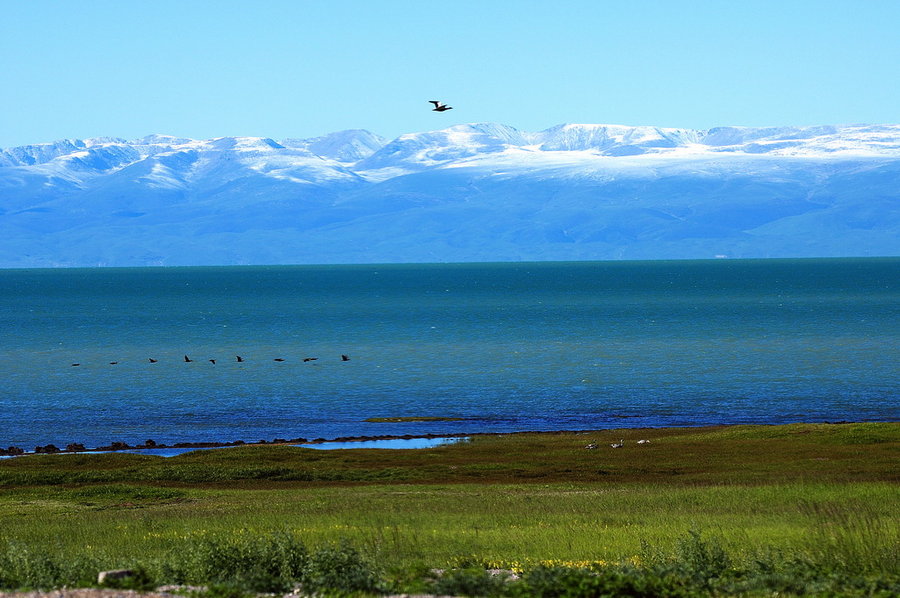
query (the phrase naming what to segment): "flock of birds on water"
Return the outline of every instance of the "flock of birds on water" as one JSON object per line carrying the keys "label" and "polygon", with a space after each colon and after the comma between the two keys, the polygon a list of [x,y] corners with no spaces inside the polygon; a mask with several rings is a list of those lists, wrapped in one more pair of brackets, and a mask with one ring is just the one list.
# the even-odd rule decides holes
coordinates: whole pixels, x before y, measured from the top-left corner
{"label": "flock of birds on water", "polygon": [[[428,102],[434,105],[433,111],[442,112],[453,109],[449,106],[438,100],[432,100]],[[318,357],[307,357],[302,360],[304,362],[309,362],[318,360]],[[195,361],[187,355],[184,355],[184,362],[189,363]],[[342,354],[340,359],[343,361],[349,361],[349,356]],[[282,362],[287,361],[283,358],[274,358],[273,361],[278,362]],[[237,362],[242,362],[245,360],[237,354],[236,359]],[[157,363],[159,359],[149,358],[149,363]],[[214,365],[217,363],[217,359],[208,359],[209,362]],[[111,361],[108,365],[118,365],[119,361]],[[78,367],[82,365],[79,363],[72,363],[71,367]]]}
{"label": "flock of birds on water", "polygon": [[[320,360],[318,357],[302,357],[302,362],[306,363]],[[184,355],[183,360],[184,363],[191,363],[195,361],[187,355]],[[241,355],[235,355],[235,361],[242,364],[245,360]],[[340,358],[343,363],[350,360],[349,356],[341,353]],[[283,362],[288,361],[284,358],[279,357],[273,359],[274,362]],[[154,364],[159,362],[159,360],[151,357],[152,358],[148,358],[149,363]],[[218,359],[208,359],[207,361],[214,365],[217,363]],[[71,367],[77,367],[82,366],[80,362],[71,363]],[[108,365],[118,365],[120,361],[111,361]]]}

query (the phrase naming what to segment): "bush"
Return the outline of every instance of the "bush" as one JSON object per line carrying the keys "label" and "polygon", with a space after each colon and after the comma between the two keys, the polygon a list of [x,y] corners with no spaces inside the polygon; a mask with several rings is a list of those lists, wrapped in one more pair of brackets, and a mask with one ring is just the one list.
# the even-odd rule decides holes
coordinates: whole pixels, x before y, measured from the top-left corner
{"label": "bush", "polygon": [[493,575],[484,569],[480,568],[468,568],[464,569],[454,569],[446,572],[433,581],[431,590],[434,594],[446,596],[502,596],[506,589],[506,577],[501,575]]}
{"label": "bush", "polygon": [[306,548],[300,540],[291,534],[276,534],[271,536],[253,537],[206,538],[194,542],[185,549],[174,551],[163,564],[161,577],[179,583],[204,584],[224,584],[222,588],[233,587],[256,592],[283,592],[291,589],[294,584],[302,579],[307,557]]}
{"label": "bush", "polygon": [[369,563],[345,540],[339,544],[322,547],[310,554],[303,572],[302,584],[304,592],[313,593],[325,591],[360,592],[378,592],[382,585],[380,578]]}
{"label": "bush", "polygon": [[83,555],[68,557],[36,550],[23,546],[9,543],[0,545],[0,588],[9,589],[31,588],[38,589],[51,589],[64,586],[82,587],[94,584],[100,567],[96,559]]}
{"label": "bush", "polygon": [[521,581],[510,586],[509,594],[516,597],[563,598],[626,597],[686,598],[707,595],[691,587],[678,577],[647,570],[643,570],[624,567],[606,567],[598,570],[564,567],[539,567],[525,574]]}

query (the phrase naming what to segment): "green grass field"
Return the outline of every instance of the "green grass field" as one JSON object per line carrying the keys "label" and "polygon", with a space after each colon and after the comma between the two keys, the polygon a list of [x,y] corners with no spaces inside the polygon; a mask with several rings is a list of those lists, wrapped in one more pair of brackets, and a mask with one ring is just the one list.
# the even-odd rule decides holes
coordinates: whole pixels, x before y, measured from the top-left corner
{"label": "green grass field", "polygon": [[[729,593],[740,580],[757,580],[742,589],[748,594],[840,592],[850,595],[887,595],[900,588],[900,457],[900,424],[870,423],[631,430],[486,436],[430,449],[324,451],[287,446],[246,447],[194,452],[171,458],[124,454],[30,456],[0,461],[0,589],[88,583],[99,569],[140,567],[153,582],[205,582],[232,565],[209,568],[212,558],[259,568],[254,558],[288,562],[289,546],[304,546],[308,563],[340,561],[348,554],[367,565],[382,582],[413,590],[429,568],[500,568],[548,576],[547,571],[594,571],[591,578],[558,583],[597,583],[598,571],[628,573],[630,583],[652,569],[655,579],[687,579],[700,563],[727,562],[712,581],[683,586],[684,592]],[[461,593],[472,583],[475,595],[524,590],[525,581],[498,589],[472,572],[448,589]],[[786,579],[804,578],[796,567],[816,573],[796,588],[783,587]],[[272,576],[291,577],[289,565]],[[622,449],[608,446],[623,439]]]}

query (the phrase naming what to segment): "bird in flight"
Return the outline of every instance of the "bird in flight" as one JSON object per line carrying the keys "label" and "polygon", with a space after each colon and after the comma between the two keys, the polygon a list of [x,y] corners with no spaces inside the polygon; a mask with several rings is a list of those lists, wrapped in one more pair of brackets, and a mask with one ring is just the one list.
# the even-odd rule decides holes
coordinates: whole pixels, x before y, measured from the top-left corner
{"label": "bird in flight", "polygon": [[433,100],[428,102],[434,104],[435,108],[432,110],[435,111],[442,112],[453,108],[451,107],[446,105],[439,101],[438,101]]}

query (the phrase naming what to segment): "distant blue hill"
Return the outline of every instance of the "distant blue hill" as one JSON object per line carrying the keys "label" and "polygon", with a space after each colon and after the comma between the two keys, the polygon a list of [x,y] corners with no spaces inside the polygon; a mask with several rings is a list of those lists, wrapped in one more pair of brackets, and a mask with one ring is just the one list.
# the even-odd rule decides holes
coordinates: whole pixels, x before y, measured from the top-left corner
{"label": "distant blue hill", "polygon": [[155,134],[135,141],[112,138],[61,141],[0,150],[0,267],[189,265],[643,259],[864,256],[900,255],[900,125],[874,125],[754,128],[722,127],[703,131],[610,125],[562,125],[534,134],[500,124],[479,123],[404,135],[390,141],[363,130],[343,131],[313,139],[222,138],[200,141]]}

